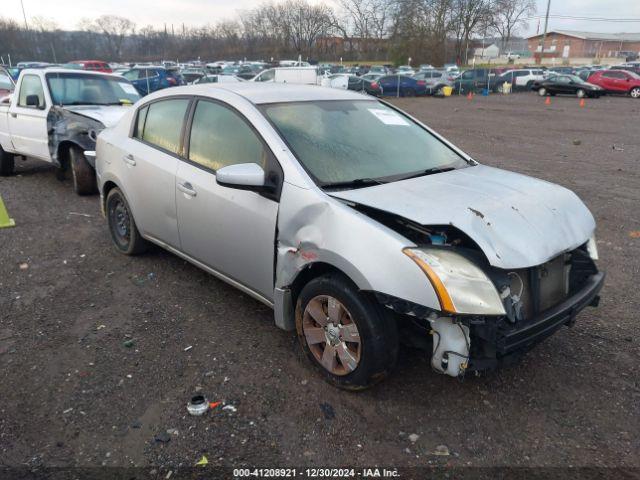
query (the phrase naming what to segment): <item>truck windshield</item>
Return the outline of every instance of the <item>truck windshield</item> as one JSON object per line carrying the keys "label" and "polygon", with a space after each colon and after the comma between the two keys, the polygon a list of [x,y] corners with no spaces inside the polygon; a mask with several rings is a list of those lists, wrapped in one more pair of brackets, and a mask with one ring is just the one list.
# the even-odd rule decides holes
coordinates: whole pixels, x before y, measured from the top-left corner
{"label": "truck windshield", "polygon": [[350,184],[363,186],[441,172],[470,165],[460,155],[432,134],[406,116],[377,101],[363,100],[332,100],[328,101],[296,102],[263,105],[262,110],[288,144],[298,159],[319,185],[324,187]]}
{"label": "truck windshield", "polygon": [[71,72],[62,73],[47,73],[46,77],[53,103],[57,105],[119,105],[135,103],[140,97],[135,87],[126,80],[102,75],[95,75]]}

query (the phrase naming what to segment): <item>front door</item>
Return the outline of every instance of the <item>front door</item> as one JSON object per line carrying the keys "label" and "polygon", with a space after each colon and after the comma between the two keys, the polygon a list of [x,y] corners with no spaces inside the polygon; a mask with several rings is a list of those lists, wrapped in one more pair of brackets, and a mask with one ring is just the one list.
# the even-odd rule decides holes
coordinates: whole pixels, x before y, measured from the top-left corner
{"label": "front door", "polygon": [[273,299],[274,275],[275,236],[278,210],[278,200],[258,192],[222,186],[216,182],[215,171],[226,166],[241,163],[256,163],[262,166],[268,177],[275,175],[282,179],[282,174],[276,160],[261,139],[240,114],[220,103],[207,100],[199,100],[194,111],[191,129],[186,136],[188,160],[180,162],[176,178],[176,197],[179,233],[183,252],[218,272],[258,293],[269,300]]}
{"label": "front door", "polygon": [[[12,102],[9,112],[8,121],[12,141],[16,150],[22,154],[44,160],[51,161],[48,138],[47,119],[49,106],[45,98],[44,89],[41,78],[37,75],[25,75],[21,82],[19,92],[16,93],[17,101]],[[37,104],[32,103],[37,98]],[[32,104],[28,103],[29,98]]]}

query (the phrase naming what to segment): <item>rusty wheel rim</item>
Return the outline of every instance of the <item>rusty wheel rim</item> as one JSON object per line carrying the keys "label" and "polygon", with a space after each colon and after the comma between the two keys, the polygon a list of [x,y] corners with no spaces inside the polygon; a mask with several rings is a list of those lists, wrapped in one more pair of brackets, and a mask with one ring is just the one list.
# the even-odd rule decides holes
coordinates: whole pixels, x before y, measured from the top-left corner
{"label": "rusty wheel rim", "polygon": [[326,295],[320,295],[311,299],[308,303],[303,314],[302,325],[304,334],[308,347],[320,365],[326,370],[335,375],[342,376],[353,372],[359,364],[362,346],[358,329],[349,311],[336,298]]}

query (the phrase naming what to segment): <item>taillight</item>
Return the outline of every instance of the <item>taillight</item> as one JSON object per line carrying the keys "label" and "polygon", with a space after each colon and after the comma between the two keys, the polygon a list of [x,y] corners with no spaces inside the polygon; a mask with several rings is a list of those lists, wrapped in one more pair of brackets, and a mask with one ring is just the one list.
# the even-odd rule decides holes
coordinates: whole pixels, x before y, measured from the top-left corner
{"label": "taillight", "polygon": [[422,80],[418,80],[417,83],[417,85],[421,86],[425,86],[426,85],[426,81]]}
{"label": "taillight", "polygon": [[371,88],[375,89],[379,88],[379,86],[377,82],[372,82],[370,86],[371,86]]}
{"label": "taillight", "polygon": [[167,77],[168,82],[169,84],[174,86],[177,85],[177,82],[175,78],[171,77]]}

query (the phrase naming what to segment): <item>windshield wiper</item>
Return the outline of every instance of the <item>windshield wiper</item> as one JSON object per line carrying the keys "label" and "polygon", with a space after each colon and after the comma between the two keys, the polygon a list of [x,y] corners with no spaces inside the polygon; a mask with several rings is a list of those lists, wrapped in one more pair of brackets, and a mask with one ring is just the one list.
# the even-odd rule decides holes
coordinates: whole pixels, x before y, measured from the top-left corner
{"label": "windshield wiper", "polygon": [[446,172],[451,171],[456,169],[453,167],[433,167],[428,169],[402,177],[396,179],[395,181],[400,181],[419,177],[429,175]]}
{"label": "windshield wiper", "polygon": [[372,178],[361,178],[347,181],[337,182],[323,183],[321,188],[358,188],[370,186],[375,185],[380,185],[386,183],[386,182]]}

